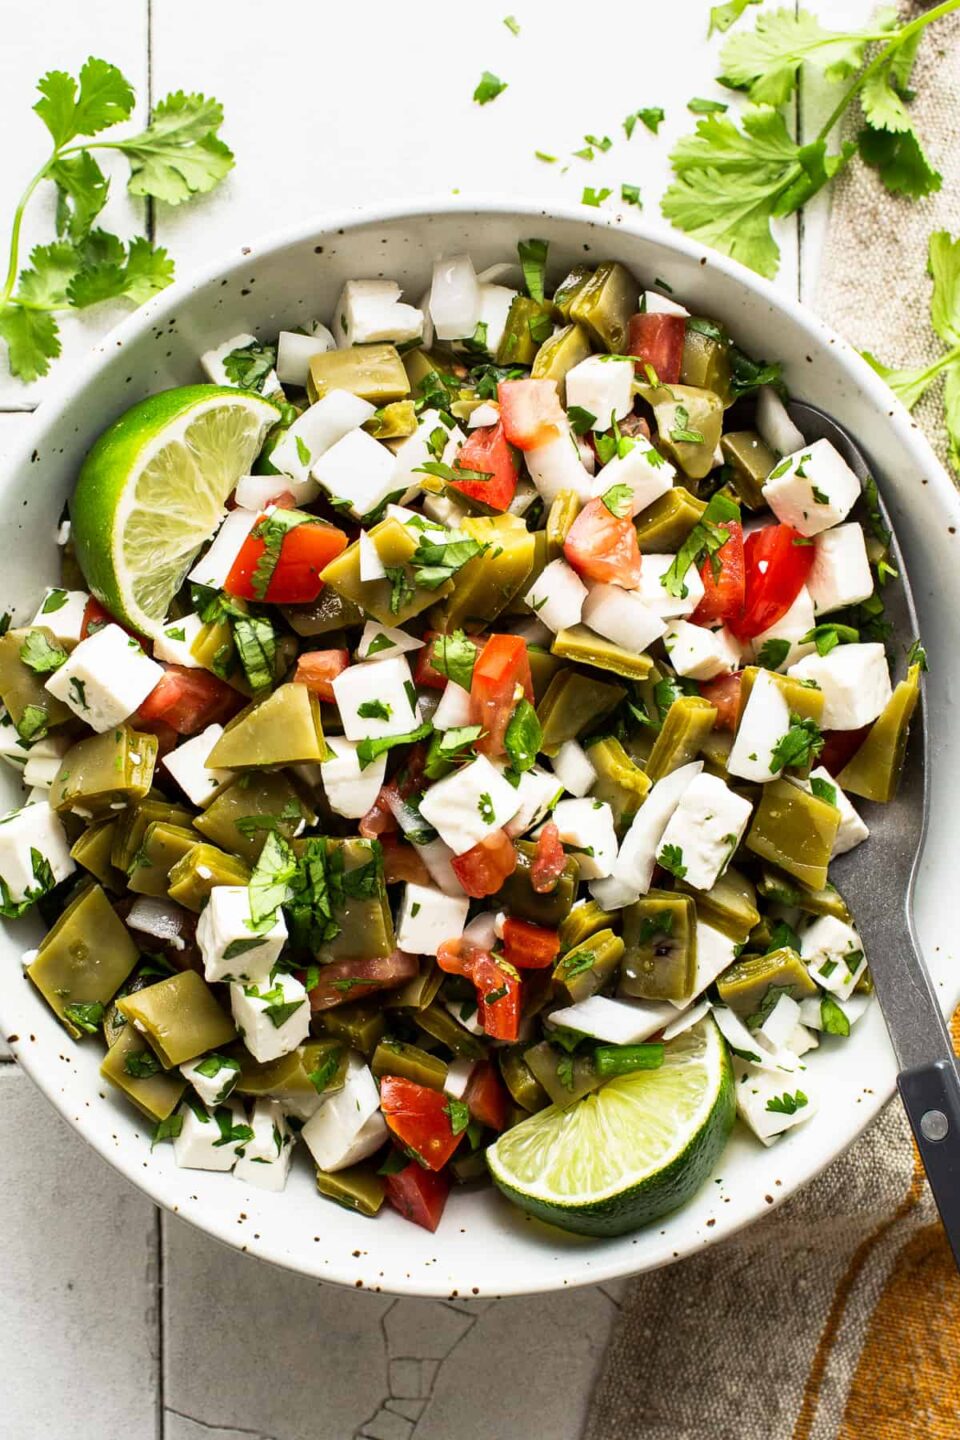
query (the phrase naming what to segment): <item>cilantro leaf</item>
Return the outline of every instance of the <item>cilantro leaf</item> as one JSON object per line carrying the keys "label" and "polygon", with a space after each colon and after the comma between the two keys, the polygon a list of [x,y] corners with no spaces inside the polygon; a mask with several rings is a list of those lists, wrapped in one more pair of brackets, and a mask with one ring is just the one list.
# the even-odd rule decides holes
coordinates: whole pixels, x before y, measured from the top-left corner
{"label": "cilantro leaf", "polygon": [[23,381],[30,382],[48,373],[51,361],[61,354],[58,326],[52,314],[17,308],[0,310],[0,336],[7,344],[9,368],[12,374]]}
{"label": "cilantro leaf", "polygon": [[41,630],[30,630],[25,637],[20,649],[19,655],[20,661],[35,673],[41,675],[50,674],[66,662],[68,653],[58,642],[49,640],[46,634]]}
{"label": "cilantro leaf", "polygon": [[960,239],[955,240],[945,231],[937,231],[930,235],[928,255],[928,269],[933,281],[931,304],[931,322],[936,333],[945,344],[952,347],[960,345]]}
{"label": "cilantro leaf", "polygon": [[942,175],[931,166],[913,130],[900,133],[874,129],[868,126],[861,130],[858,137],[859,153],[866,164],[876,169],[883,183],[892,193],[905,195],[912,199],[921,198],[942,188]]}
{"label": "cilantro leaf", "polygon": [[473,93],[473,100],[482,106],[489,103],[502,93],[507,88],[507,83],[502,81],[490,71],[485,70]]}
{"label": "cilantro leaf", "polygon": [[75,241],[82,239],[88,232],[107,200],[110,183],[89,151],[83,150],[77,154],[59,157],[49,170],[49,176],[56,183],[58,192],[56,218],[56,233]]}
{"label": "cilantro leaf", "polygon": [[802,718],[798,715],[790,714],[790,729],[780,738],[771,753],[770,768],[772,774],[784,769],[805,766],[822,752],[825,741],[818,725],[812,718]]}
{"label": "cilantro leaf", "polygon": [[48,128],[57,149],[78,135],[92,136],[114,124],[129,118],[134,106],[134,91],[117,67],[101,59],[90,57],[79,71],[79,94],[76,79],[62,71],[50,71],[37,84],[42,98],[32,107]]}
{"label": "cilantro leaf", "polygon": [[732,88],[746,91],[754,103],[781,106],[790,98],[795,87],[800,66],[805,62],[820,70],[827,79],[841,79],[851,74],[860,64],[866,40],[857,35],[826,31],[809,12],[783,9],[758,16],[754,31],[739,33],[726,41],[721,52],[722,82]]}
{"label": "cilantro leaf", "polygon": [[730,538],[730,532],[723,522],[731,523],[740,519],[739,506],[719,491],[711,497],[703,514],[682,545],[670,566],[660,579],[667,593],[677,598],[685,598],[688,592],[684,577],[691,565],[699,564],[704,557],[713,557]]}
{"label": "cilantro leaf", "polygon": [[226,374],[230,382],[242,388],[254,391],[262,394],[265,380],[276,364],[276,346],[255,341],[249,345],[233,351],[224,357],[223,363]]}
{"label": "cilantro leaf", "polygon": [[687,868],[683,862],[683,852],[681,847],[668,844],[662,848],[657,857],[658,864],[679,879],[683,879],[687,872]]}
{"label": "cilantro leaf", "polygon": [[518,242],[518,254],[526,288],[530,297],[542,304],[545,298],[545,277],[548,248],[548,242],[540,239],[531,239]]}
{"label": "cilantro leaf", "polygon": [[623,518],[629,515],[632,509],[633,501],[633,490],[629,485],[622,483],[613,485],[606,491],[600,497],[604,506],[617,518]]}
{"label": "cilantro leaf", "polygon": [[129,159],[131,172],[127,187],[132,194],[160,199],[171,205],[181,204],[195,195],[209,192],[224,178],[234,164],[233,154],[216,133],[223,121],[223,107],[213,98],[176,91],[157,102],[150,125],[140,134],[115,144]]}
{"label": "cilantro leaf", "polygon": [[772,637],[764,641],[757,658],[757,663],[762,667],[774,670],[779,670],[786,660],[791,648],[791,642],[787,639]]}
{"label": "cilantro leaf", "polygon": [[433,639],[430,661],[433,668],[466,690],[471,688],[473,672],[477,656],[477,647],[463,630],[458,629],[449,634],[438,635]]}
{"label": "cilantro leaf", "polygon": [[525,698],[521,698],[515,707],[504,735],[504,747],[510,759],[512,770],[519,774],[532,768],[543,741],[542,729],[534,706]]}
{"label": "cilantro leaf", "polygon": [[409,745],[426,738],[432,733],[433,725],[429,722],[425,722],[414,730],[404,734],[362,739],[357,745],[357,758],[361,770],[365,769],[383,754],[398,745]]}
{"label": "cilantro leaf", "polygon": [[727,3],[711,7],[708,34],[709,39],[716,30],[724,34],[742,16],[748,6],[759,4],[762,0],[727,0]]}
{"label": "cilantro leaf", "polygon": [[292,896],[291,883],[297,874],[297,858],[291,847],[276,831],[270,831],[248,885],[251,930],[262,933],[274,925],[279,908]]}
{"label": "cilantro leaf", "polygon": [[765,1109],[769,1112],[792,1115],[809,1103],[807,1098],[803,1091],[799,1090],[793,1094],[786,1092],[782,1095],[773,1097],[767,1101]]}

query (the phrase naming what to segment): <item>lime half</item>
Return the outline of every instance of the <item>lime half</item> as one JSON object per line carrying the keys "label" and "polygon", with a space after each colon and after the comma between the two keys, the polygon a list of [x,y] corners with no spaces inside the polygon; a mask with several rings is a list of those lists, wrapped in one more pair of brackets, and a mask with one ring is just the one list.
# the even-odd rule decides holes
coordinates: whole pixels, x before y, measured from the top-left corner
{"label": "lime half", "polygon": [[227,387],[200,385],[164,391],[133,406],[101,435],[84,461],[71,507],[72,531],[78,559],[93,593],[115,616],[143,634],[157,635],[170,603],[203,543],[208,540],[223,516],[225,501],[239,478],[248,473],[269,429],[278,420],[278,408],[257,394]]}
{"label": "lime half", "polygon": [[612,1237],[653,1221],[688,1201],[708,1177],[724,1147],[733,1124],[735,1107],[732,1072],[726,1046],[714,1022],[707,1018],[666,1045],[663,1067],[611,1079],[595,1092],[567,1108],[547,1107],[503,1134],[486,1153],[492,1178],[505,1195],[529,1213],[569,1231]]}

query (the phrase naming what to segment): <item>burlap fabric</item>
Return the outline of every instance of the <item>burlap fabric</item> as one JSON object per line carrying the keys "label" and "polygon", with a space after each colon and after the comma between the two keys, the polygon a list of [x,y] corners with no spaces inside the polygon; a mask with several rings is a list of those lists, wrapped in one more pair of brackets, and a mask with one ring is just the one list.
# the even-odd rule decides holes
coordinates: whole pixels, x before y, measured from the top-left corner
{"label": "burlap fabric", "polygon": [[[685,1262],[636,1280],[628,1290],[593,1398],[584,1440],[960,1440],[960,1285],[900,1107],[894,1102],[861,1140],[803,1192],[741,1236]],[[941,192],[918,204],[889,197],[869,170],[856,163],[837,184],[817,306],[822,314],[858,347],[870,349],[891,366],[917,365],[936,357],[943,348],[930,327],[926,251],[932,229],[960,230],[960,13],[927,32],[917,66],[913,115],[944,182]],[[947,453],[938,383],[915,412],[945,462]]]}

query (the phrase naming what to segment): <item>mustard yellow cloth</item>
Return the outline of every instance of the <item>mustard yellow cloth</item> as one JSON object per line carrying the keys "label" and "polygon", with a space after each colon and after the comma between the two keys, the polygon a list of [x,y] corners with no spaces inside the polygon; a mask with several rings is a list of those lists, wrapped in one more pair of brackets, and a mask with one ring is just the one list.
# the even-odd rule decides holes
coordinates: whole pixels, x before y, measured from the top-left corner
{"label": "mustard yellow cloth", "polygon": [[[747,1232],[678,1265],[638,1278],[627,1293],[592,1401],[584,1440],[960,1440],[960,1284],[901,1109],[895,1101],[862,1139],[806,1189]],[[944,176],[943,190],[919,204],[891,198],[863,165],[855,164],[837,184],[817,308],[848,339],[894,366],[917,365],[936,357],[942,347],[930,328],[926,256],[928,235],[937,228],[960,232],[960,13],[929,31],[918,58],[913,113],[934,163]],[[915,413],[947,464],[939,382]],[[960,1054],[960,1027],[954,1018],[954,1043]]]}

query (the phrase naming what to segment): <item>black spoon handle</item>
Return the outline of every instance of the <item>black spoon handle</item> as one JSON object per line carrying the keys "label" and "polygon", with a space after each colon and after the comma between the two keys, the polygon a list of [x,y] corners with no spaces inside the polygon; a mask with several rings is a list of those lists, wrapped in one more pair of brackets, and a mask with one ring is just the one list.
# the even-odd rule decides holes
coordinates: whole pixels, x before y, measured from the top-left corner
{"label": "black spoon handle", "polygon": [[955,1063],[945,1058],[937,1061],[905,1070],[898,1077],[898,1087],[957,1266],[960,1271],[960,1077]]}

